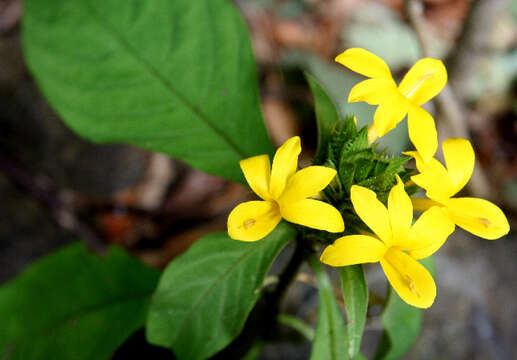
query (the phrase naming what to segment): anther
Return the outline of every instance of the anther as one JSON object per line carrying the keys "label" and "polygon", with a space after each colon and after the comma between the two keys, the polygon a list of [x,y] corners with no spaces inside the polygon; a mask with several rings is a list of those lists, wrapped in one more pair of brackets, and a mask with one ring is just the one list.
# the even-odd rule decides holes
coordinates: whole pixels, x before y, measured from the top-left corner
{"label": "anther", "polygon": [[483,225],[488,228],[492,225],[491,224],[490,220],[486,219],[487,218],[478,217],[477,220],[479,222]]}
{"label": "anther", "polygon": [[249,219],[245,221],[244,221],[243,225],[245,230],[246,230],[253,226],[256,222],[256,220],[254,219]]}
{"label": "anther", "polygon": [[415,286],[413,281],[412,280],[409,275],[406,274],[405,276],[405,280],[408,285],[408,286],[412,292],[416,294],[418,297],[422,297],[421,296],[417,290]]}

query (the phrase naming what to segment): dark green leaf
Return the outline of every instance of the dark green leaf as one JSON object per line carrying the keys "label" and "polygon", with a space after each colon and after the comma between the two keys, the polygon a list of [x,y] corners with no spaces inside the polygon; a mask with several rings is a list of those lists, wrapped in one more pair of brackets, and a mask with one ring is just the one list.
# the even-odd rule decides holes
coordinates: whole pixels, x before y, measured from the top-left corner
{"label": "dark green leaf", "polygon": [[163,274],[152,300],[147,323],[147,339],[154,344],[171,348],[179,359],[201,359],[211,356],[229,344],[243,328],[246,318],[259,297],[261,293],[263,281],[273,261],[279,252],[295,234],[293,228],[286,223],[281,223],[274,232],[264,239],[249,243],[230,239],[226,233],[215,233],[201,238],[184,254],[171,262]]}
{"label": "dark green leaf", "polygon": [[257,86],[255,64],[246,27],[234,6],[227,0],[156,0],[152,1],[130,0],[26,0],[24,4],[23,38],[26,60],[46,97],[68,125],[79,134],[93,141],[127,143],[176,157],[199,169],[231,180],[244,181],[238,163],[242,158],[273,152],[262,118]]}
{"label": "dark green leaf", "polygon": [[304,74],[310,87],[314,98],[315,109],[318,132],[318,146],[314,161],[315,164],[323,164],[327,157],[328,144],[330,140],[332,130],[341,122],[335,106],[330,98],[314,77],[307,73]]}
{"label": "dark green leaf", "polygon": [[310,260],[311,265],[316,274],[318,285],[319,300],[318,317],[318,323],[315,334],[310,360],[330,360],[347,359],[347,335],[343,316],[335,299],[332,285],[321,263],[315,257],[311,257]]}
{"label": "dark green leaf", "polygon": [[0,289],[0,316],[2,323],[0,330],[0,358],[12,360],[51,359],[75,360],[106,359],[135,331],[144,324],[149,300],[158,280],[159,273],[141,264],[116,248],[111,249],[105,258],[98,257],[87,252],[82,245],[76,244],[57,251],[32,265],[18,277]]}
{"label": "dark green leaf", "polygon": [[348,345],[348,353],[350,358],[354,359],[359,352],[363,333],[366,321],[366,317],[368,305],[368,289],[362,264],[349,266],[338,268],[340,276],[347,317]]}
{"label": "dark green leaf", "polygon": [[[385,360],[398,359],[406,353],[419,336],[422,323],[422,310],[407,304],[397,294],[390,286],[388,297],[385,308],[382,315],[382,320],[385,330],[375,358]],[[434,277],[436,274],[434,260],[430,257],[420,261],[431,273]]]}

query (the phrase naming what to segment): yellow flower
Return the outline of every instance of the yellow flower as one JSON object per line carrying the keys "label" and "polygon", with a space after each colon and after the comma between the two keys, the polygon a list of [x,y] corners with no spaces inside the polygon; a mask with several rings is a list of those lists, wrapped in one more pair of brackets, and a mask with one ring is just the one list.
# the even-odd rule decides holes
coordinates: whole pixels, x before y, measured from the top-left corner
{"label": "yellow flower", "polygon": [[264,201],[251,201],[243,203],[234,208],[228,218],[228,234],[232,239],[246,241],[255,241],[263,238],[271,232],[283,218],[290,222],[321,230],[337,233],[344,231],[344,223],[340,212],[328,203],[308,198],[315,196],[329,184],[336,175],[336,170],[321,166],[311,166],[297,171],[298,157],[301,151],[300,138],[296,136],[289,139],[277,150],[271,168],[269,155],[262,155],[253,157],[240,161],[241,168],[250,187]]}
{"label": "yellow flower", "polygon": [[417,167],[420,174],[411,177],[412,181],[422,188],[426,190],[426,194],[429,199],[412,199],[416,210],[424,210],[432,206],[438,205],[442,207],[451,221],[465,230],[485,239],[497,239],[509,232],[509,223],[501,209],[494,204],[484,199],[467,197],[453,198],[468,182],[473,172],[475,160],[474,150],[468,140],[459,138],[445,140],[442,145],[445,161],[447,168],[434,158],[426,163],[417,152],[410,152],[404,153],[415,158]]}
{"label": "yellow flower", "polygon": [[348,102],[355,102],[364,101],[371,105],[378,105],[374,117],[374,121],[368,135],[371,143],[377,136],[381,137],[394,128],[408,114],[408,121],[409,137],[415,147],[425,161],[430,160],[434,155],[438,145],[436,128],[432,116],[420,106],[436,96],[443,88],[447,81],[447,73],[442,61],[430,58],[424,58],[415,63],[405,76],[398,87],[395,82],[387,65],[382,59],[364,49],[356,48],[351,48],[336,57],[335,61],[354,71],[370,78],[361,82],[353,87],[349,95]]}
{"label": "yellow flower", "polygon": [[374,192],[366,188],[354,184],[351,188],[351,200],[356,213],[377,236],[361,235],[354,235],[341,237],[323,251],[320,260],[328,265],[338,267],[363,263],[380,262],[384,272],[392,287],[403,300],[409,304],[421,308],[428,308],[433,304],[436,294],[436,285],[430,273],[416,260],[425,258],[433,254],[445,241],[454,229],[454,225],[450,223],[439,207],[433,207],[421,215],[419,219],[412,225],[413,211],[411,200],[404,189],[404,185],[397,175],[397,184],[390,191],[387,208],[378,200]]}

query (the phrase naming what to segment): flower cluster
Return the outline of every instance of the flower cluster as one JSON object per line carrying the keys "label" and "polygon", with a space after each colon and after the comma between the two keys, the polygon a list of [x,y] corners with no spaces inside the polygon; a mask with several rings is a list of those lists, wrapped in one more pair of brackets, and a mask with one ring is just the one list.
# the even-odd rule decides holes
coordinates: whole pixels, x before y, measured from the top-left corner
{"label": "flower cluster", "polygon": [[[364,186],[352,184],[347,192],[355,215],[372,231],[347,232],[325,248],[320,259],[323,263],[337,267],[364,263],[379,262],[392,287],[405,302],[416,307],[427,308],[433,304],[436,294],[436,285],[430,273],[417,261],[435,253],[444,243],[457,226],[485,239],[497,239],[509,232],[509,225],[504,213],[494,204],[486,200],[467,197],[454,197],[468,182],[474,169],[475,157],[473,148],[467,139],[446,139],[442,145],[446,167],[434,158],[438,145],[435,123],[431,115],[420,107],[439,93],[447,82],[447,72],[441,61],[429,58],[420,59],[408,72],[397,87],[386,62],[364,49],[353,48],[341,53],[335,60],[352,70],[370,78],[361,82],[351,89],[349,102],[362,101],[378,106],[372,124],[368,130],[368,142],[373,143],[377,137],[384,136],[408,115],[409,137],[416,150],[403,153],[415,159],[418,174],[411,176],[412,182],[426,191],[427,198],[411,198],[406,191],[406,186],[399,176],[395,175],[396,183],[389,192],[386,205],[381,202],[375,192]],[[314,229],[341,234],[345,228],[341,212],[329,203],[311,198],[316,196],[332,182],[338,171],[326,166],[311,166],[297,171],[297,161],[301,150],[299,137],[292,137],[278,149],[271,165],[268,155],[257,156],[240,161],[240,165],[249,186],[263,201],[251,201],[238,205],[230,214],[228,220],[228,232],[231,238],[244,241],[257,241],[270,233],[282,219]],[[423,211],[417,220],[413,222],[413,211]],[[344,204],[332,204],[342,209]]]}

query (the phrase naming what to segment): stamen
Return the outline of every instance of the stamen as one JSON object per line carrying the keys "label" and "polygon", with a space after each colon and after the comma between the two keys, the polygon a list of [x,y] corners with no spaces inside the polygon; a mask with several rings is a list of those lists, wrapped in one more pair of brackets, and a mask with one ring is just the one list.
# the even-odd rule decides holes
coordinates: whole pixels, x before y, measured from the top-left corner
{"label": "stamen", "polygon": [[486,219],[487,218],[478,217],[477,220],[479,222],[483,225],[488,228],[491,227],[491,223],[490,220]]}
{"label": "stamen", "polygon": [[416,288],[414,283],[410,276],[407,274],[405,274],[404,277],[405,282],[409,285],[408,286],[413,293],[415,293],[418,297],[422,297]]}
{"label": "stamen", "polygon": [[249,219],[245,221],[244,220],[243,225],[244,229],[247,230],[251,227],[256,223],[256,220],[254,219]]}
{"label": "stamen", "polygon": [[426,80],[434,77],[433,73],[428,73],[426,74],[420,78],[420,80],[414,87],[409,89],[407,92],[403,93],[403,94],[406,98],[410,98],[414,93],[424,82]]}

